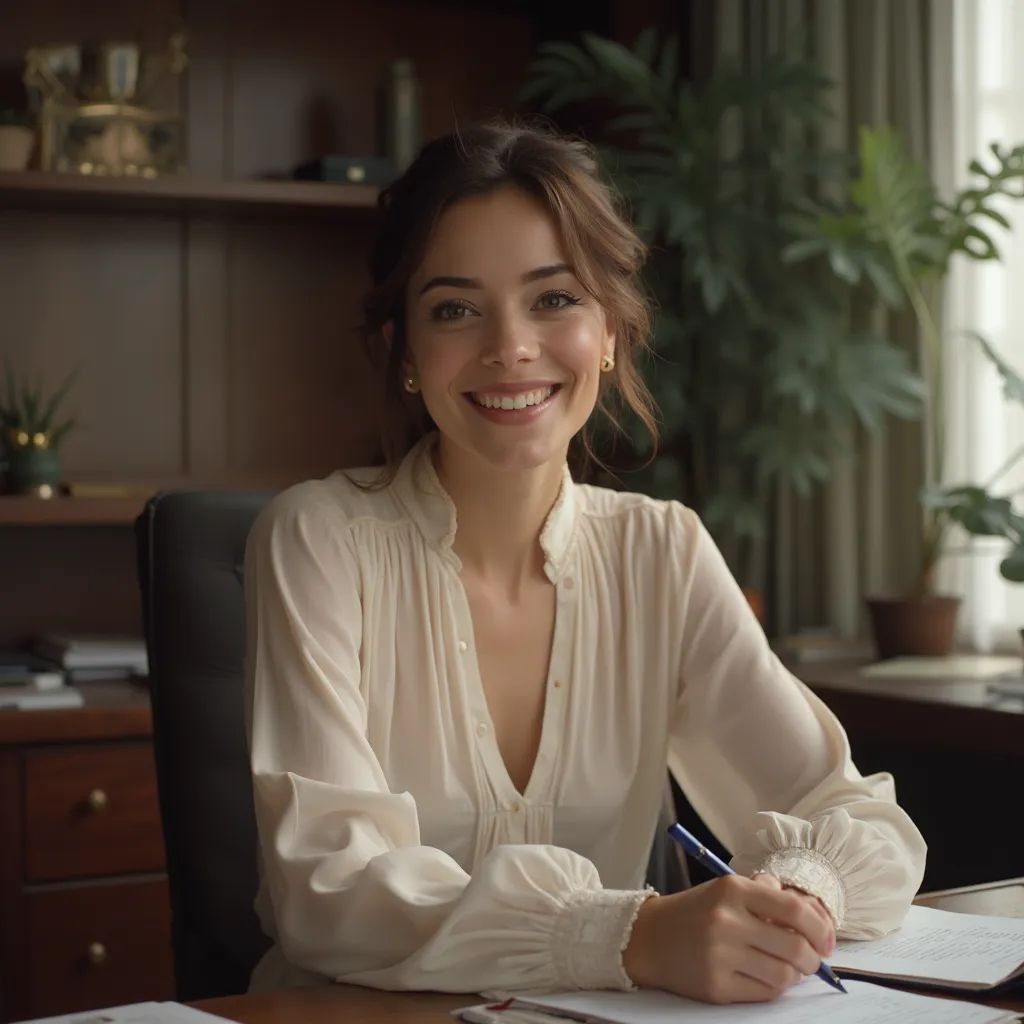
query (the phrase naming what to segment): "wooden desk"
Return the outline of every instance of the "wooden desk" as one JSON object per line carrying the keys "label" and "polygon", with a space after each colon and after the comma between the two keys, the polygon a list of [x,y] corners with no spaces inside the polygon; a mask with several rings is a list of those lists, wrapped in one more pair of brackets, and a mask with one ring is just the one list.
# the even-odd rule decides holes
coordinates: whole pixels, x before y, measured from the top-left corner
{"label": "wooden desk", "polygon": [[840,718],[848,732],[876,741],[922,744],[950,751],[977,752],[1019,758],[1024,755],[1024,699],[990,694],[987,681],[869,677],[861,674],[861,662],[788,664],[790,670],[814,690]]}
{"label": "wooden desk", "polygon": [[[207,1000],[195,1003],[196,1007],[244,1024],[337,1024],[344,1021],[381,1021],[387,1024],[453,1024],[450,1010],[473,1003],[475,996],[431,993],[392,993],[345,985],[311,989],[297,989],[257,995],[246,995]],[[916,902],[923,905],[959,912],[997,913],[1001,916],[1024,917],[1024,881],[1023,877],[1008,881],[923,895]],[[1024,989],[1014,994],[992,999],[981,998],[974,992],[968,998],[972,1001],[1024,1012]]]}
{"label": "wooden desk", "polygon": [[[1013,806],[1024,775],[1024,698],[1001,698],[989,693],[984,681],[865,677],[856,662],[788,665],[836,714],[848,734],[855,763],[865,775],[887,770],[895,777],[897,798],[918,826],[930,847],[923,888],[936,891],[976,883],[981,879],[1016,877],[1024,870],[1021,837],[1024,815]],[[950,841],[955,832],[983,837],[980,843],[964,844]]]}
{"label": "wooden desk", "polygon": [[169,906],[151,741],[151,719],[148,691],[135,684],[94,682],[83,686],[84,708],[0,712],[0,1021],[25,1019],[143,1000],[172,998],[173,986]]}

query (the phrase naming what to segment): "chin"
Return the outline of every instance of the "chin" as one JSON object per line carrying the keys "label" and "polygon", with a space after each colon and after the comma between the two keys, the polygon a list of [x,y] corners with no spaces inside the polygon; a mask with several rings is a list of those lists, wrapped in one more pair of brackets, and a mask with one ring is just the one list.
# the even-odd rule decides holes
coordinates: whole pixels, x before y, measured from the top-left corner
{"label": "chin", "polygon": [[490,439],[480,438],[466,439],[459,446],[470,450],[479,459],[494,467],[510,471],[528,471],[548,465],[554,461],[561,463],[565,458],[569,440],[550,437],[532,439]]}

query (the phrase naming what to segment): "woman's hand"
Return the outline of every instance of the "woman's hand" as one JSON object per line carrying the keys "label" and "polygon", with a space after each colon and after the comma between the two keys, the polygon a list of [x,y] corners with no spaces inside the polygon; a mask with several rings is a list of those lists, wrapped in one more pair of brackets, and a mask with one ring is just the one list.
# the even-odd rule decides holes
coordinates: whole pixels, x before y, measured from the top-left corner
{"label": "woman's hand", "polygon": [[835,945],[831,918],[817,900],[798,891],[786,891],[775,877],[765,874],[751,878],[735,875],[716,879],[677,894],[651,898],[640,908],[629,943],[623,955],[624,968],[634,983],[713,1003],[770,1001],[817,968]]}

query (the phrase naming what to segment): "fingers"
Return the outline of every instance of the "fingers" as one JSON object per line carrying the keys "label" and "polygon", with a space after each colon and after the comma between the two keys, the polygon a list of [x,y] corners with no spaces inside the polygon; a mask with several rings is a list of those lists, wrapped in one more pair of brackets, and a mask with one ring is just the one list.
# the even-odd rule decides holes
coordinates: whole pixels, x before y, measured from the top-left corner
{"label": "fingers", "polygon": [[791,929],[806,939],[821,958],[828,956],[831,951],[834,938],[831,919],[817,912],[809,900],[795,893],[781,891],[762,883],[749,889],[749,897],[746,903],[747,909],[756,916],[783,928]]}
{"label": "fingers", "polygon": [[[776,924],[757,919],[749,941],[753,948],[790,968],[798,977],[813,974],[818,968],[822,958],[805,937],[797,932],[779,927]],[[765,978],[766,983],[772,979]]]}

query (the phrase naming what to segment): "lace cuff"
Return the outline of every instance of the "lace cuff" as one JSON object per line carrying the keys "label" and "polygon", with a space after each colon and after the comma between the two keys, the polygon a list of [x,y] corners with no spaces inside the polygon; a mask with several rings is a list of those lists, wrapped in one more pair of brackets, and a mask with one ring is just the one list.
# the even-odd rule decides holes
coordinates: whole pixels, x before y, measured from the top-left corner
{"label": "lace cuff", "polygon": [[630,940],[632,929],[641,905],[657,892],[649,889],[630,891],[595,889],[580,889],[572,895],[552,935],[553,945],[552,954],[559,978],[564,978],[569,986],[582,989],[609,989],[631,990],[636,988],[624,969],[622,955]]}
{"label": "lace cuff", "polygon": [[846,903],[846,893],[843,879],[831,861],[816,850],[800,847],[791,847],[772,851],[755,869],[755,873],[769,873],[784,883],[819,898],[828,910],[837,932],[841,926],[845,915]]}

